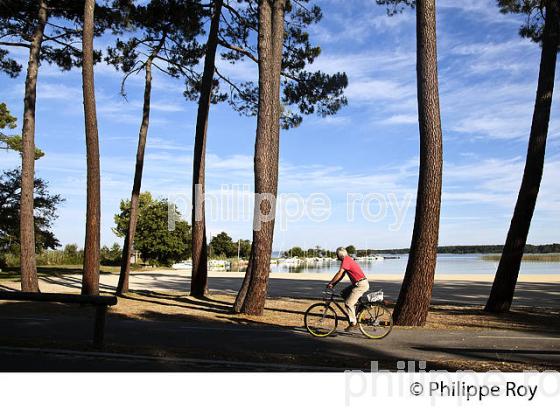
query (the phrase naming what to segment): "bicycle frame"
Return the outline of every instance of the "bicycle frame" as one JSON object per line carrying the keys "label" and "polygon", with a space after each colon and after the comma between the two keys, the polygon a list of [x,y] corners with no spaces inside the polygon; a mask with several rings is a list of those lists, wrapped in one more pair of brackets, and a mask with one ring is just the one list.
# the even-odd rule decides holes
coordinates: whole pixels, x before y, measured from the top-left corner
{"label": "bicycle frame", "polygon": [[[335,298],[339,298],[339,301],[344,301],[344,299],[340,294],[336,293],[333,292],[335,291],[325,291],[322,293],[326,293],[330,294],[330,299],[328,300],[327,301],[324,297],[323,300],[326,305],[330,307],[332,302],[337,308],[343,314],[347,321],[350,321],[350,318],[346,310],[346,308],[340,305]],[[360,301],[357,305],[356,310],[356,315],[357,317],[359,313],[364,306]]]}

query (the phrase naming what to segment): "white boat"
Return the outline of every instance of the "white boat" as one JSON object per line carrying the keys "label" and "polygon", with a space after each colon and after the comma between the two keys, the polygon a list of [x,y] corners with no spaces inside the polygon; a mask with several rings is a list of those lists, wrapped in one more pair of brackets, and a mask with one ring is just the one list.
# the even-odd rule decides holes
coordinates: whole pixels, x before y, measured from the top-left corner
{"label": "white boat", "polygon": [[364,262],[370,262],[375,261],[384,260],[384,257],[379,255],[372,255],[368,256],[365,256],[356,258],[357,261]]}
{"label": "white boat", "polygon": [[330,258],[322,257],[313,257],[311,258],[305,258],[305,263],[318,266],[316,265],[329,265],[338,260]]}
{"label": "white boat", "polygon": [[281,259],[279,260],[279,264],[284,265],[295,266],[300,264],[304,262],[303,261],[296,257],[292,257],[292,258]]}
{"label": "white boat", "polygon": [[176,263],[171,266],[172,269],[179,270],[192,269],[192,261],[188,260],[189,261],[183,261]]}

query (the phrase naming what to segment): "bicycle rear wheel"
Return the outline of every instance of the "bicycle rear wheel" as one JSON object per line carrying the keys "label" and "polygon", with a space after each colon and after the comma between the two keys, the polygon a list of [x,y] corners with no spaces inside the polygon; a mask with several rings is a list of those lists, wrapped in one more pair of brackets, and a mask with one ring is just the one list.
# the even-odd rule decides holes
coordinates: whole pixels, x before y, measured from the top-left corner
{"label": "bicycle rear wheel", "polygon": [[386,337],[391,332],[393,325],[392,313],[384,307],[379,305],[371,305],[369,306],[363,306],[363,307],[358,316],[358,324],[361,331],[366,337],[373,339],[380,339]]}
{"label": "bicycle rear wheel", "polygon": [[338,320],[337,315],[334,309],[325,303],[318,303],[310,306],[305,313],[304,318],[305,326],[312,335],[318,337],[326,337],[333,333],[337,326]]}

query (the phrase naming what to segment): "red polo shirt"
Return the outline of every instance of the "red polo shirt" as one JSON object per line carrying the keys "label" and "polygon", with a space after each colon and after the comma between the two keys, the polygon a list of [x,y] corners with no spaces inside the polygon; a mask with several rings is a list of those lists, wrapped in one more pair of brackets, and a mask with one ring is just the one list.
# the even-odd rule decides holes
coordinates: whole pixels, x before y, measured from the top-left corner
{"label": "red polo shirt", "polygon": [[353,284],[354,284],[360,280],[366,278],[366,277],[362,270],[358,264],[354,259],[347,255],[342,261],[341,268],[346,271],[346,273]]}

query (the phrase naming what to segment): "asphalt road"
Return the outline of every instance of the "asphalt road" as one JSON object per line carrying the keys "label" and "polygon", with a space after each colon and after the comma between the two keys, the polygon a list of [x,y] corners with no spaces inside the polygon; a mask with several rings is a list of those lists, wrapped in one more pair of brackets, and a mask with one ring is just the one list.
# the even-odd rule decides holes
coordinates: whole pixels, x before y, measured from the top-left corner
{"label": "asphalt road", "polygon": [[[0,371],[248,371],[302,371],[362,369],[371,361],[380,361],[380,367],[397,370],[397,361],[480,360],[528,363],[545,363],[560,369],[560,334],[495,330],[478,331],[464,330],[454,331],[418,329],[396,329],[385,339],[373,341],[365,338],[360,333],[350,334],[339,332],[334,336],[322,339],[312,337],[302,328],[289,328],[213,322],[191,322],[127,319],[119,317],[109,317],[106,338],[109,350],[124,353],[157,347],[157,353],[167,358],[100,356],[96,353],[63,353],[47,350],[12,350],[20,347],[20,343],[0,343]],[[3,335],[17,336],[23,345],[32,340],[54,341],[71,346],[89,346],[92,328],[91,313],[85,311],[78,316],[24,317],[0,317],[0,327]],[[281,360],[294,356],[312,358],[309,368],[290,367],[289,360]],[[340,363],[334,367],[321,358],[335,358]],[[209,357],[196,352],[216,352],[219,357]],[[189,356],[190,360],[173,358]]]}
{"label": "asphalt road", "polygon": [[[153,315],[137,320],[109,313],[106,331],[107,351],[126,353],[133,352],[166,357],[166,359],[150,357],[92,356],[88,353],[64,353],[42,350],[12,350],[23,346],[36,347],[37,343],[59,349],[90,350],[94,312],[89,308],[59,310],[55,313],[19,314],[15,309],[3,309],[4,304],[0,303],[0,361],[0,370],[101,371],[237,371],[250,369],[257,371],[305,370],[285,367],[293,362],[302,363],[325,370],[332,370],[334,357],[337,370],[368,367],[371,361],[379,361],[381,367],[396,370],[398,360],[480,360],[531,363],[544,363],[560,368],[560,319],[558,326],[538,332],[534,330],[525,332],[490,329],[482,331],[462,330],[395,329],[386,339],[374,341],[365,338],[360,334],[338,334],[324,339],[314,338],[301,328],[227,323],[168,315]],[[432,302],[446,304],[481,305],[485,302],[491,283],[448,281],[438,283],[434,290]],[[560,306],[559,283],[518,283],[514,304],[555,308]],[[297,280],[273,278],[270,282],[270,297],[306,297],[319,296],[325,281]],[[132,283],[142,283],[142,288],[183,291],[189,287],[189,279],[180,274],[159,273],[133,273]],[[240,286],[241,278],[209,277],[209,288],[223,292],[236,293]],[[80,288],[80,277],[66,276],[43,278],[50,285],[61,289]],[[374,280],[372,289],[383,288],[387,299],[396,300],[401,283]],[[284,364],[283,370],[271,363]],[[113,290],[107,283],[102,290]]]}

